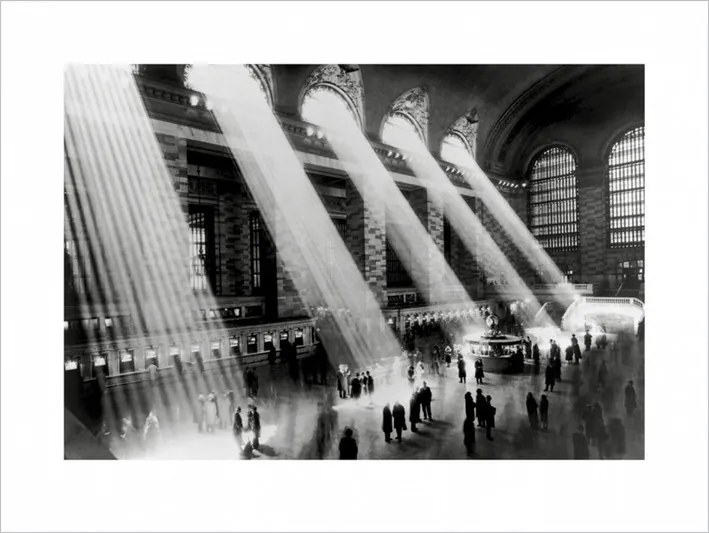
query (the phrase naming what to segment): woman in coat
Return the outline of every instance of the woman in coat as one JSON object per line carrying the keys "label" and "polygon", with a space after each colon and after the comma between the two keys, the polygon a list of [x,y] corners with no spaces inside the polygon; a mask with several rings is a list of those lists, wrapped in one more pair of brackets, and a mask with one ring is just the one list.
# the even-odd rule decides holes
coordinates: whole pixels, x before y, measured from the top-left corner
{"label": "woman in coat", "polygon": [[391,438],[390,436],[393,430],[393,420],[392,413],[390,409],[388,402],[383,409],[382,430],[385,436],[385,442],[390,442]]}
{"label": "woman in coat", "polygon": [[482,359],[478,358],[475,363],[475,372],[476,384],[482,384],[483,382],[484,375],[483,368],[483,364]]}
{"label": "woman in coat", "polygon": [[457,364],[458,368],[459,380],[460,383],[466,383],[467,374],[466,371],[465,362],[462,356],[459,356]]}

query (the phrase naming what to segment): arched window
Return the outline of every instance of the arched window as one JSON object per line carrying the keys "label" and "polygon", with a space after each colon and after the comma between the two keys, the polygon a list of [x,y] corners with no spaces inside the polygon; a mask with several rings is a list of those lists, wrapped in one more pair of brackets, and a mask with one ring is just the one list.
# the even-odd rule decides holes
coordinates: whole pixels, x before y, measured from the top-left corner
{"label": "arched window", "polygon": [[363,85],[359,68],[355,65],[333,65],[321,65],[315,69],[306,80],[304,85],[301,102],[301,119],[319,125],[323,113],[327,113],[333,105],[345,109],[354,119],[359,128],[363,128]]}
{"label": "arched window", "polygon": [[440,155],[442,159],[447,162],[460,166],[466,167],[470,165],[470,161],[472,157],[472,150],[466,139],[456,132],[448,132],[445,136],[442,142]]}
{"label": "arched window", "polygon": [[427,136],[429,105],[429,99],[427,91],[422,87],[416,87],[405,92],[397,98],[390,106],[382,126],[380,138],[385,143],[400,148],[406,149],[412,147],[412,142],[427,144]]}
{"label": "arched window", "polygon": [[443,160],[459,166],[470,166],[470,159],[475,159],[477,139],[478,123],[479,121],[477,111],[473,109],[466,115],[458,118],[449,128],[442,142],[440,154]]}
{"label": "arched window", "polygon": [[579,239],[577,202],[576,161],[574,156],[568,149],[561,147],[551,147],[539,154],[532,163],[528,177],[530,182],[529,199],[529,222],[530,230],[544,248],[562,250],[577,249]]}
{"label": "arched window", "polygon": [[[252,79],[256,82],[259,89],[270,107],[272,107],[273,101],[273,83],[270,65],[260,64],[245,64],[240,66],[246,69]],[[195,87],[192,65],[184,65],[184,73],[185,87],[189,89],[194,89],[198,91],[199,87]],[[194,101],[193,105],[199,105],[200,99],[194,94]],[[208,101],[204,101],[202,104],[208,107]],[[138,74],[142,72],[139,67]],[[210,96],[206,95],[207,100]]]}
{"label": "arched window", "polygon": [[304,96],[301,111],[301,116],[304,121],[316,124],[322,124],[322,116],[327,116],[332,114],[333,106],[345,109],[355,122],[359,125],[358,118],[356,113],[338,90],[328,86],[323,85],[312,87]]}
{"label": "arched window", "polygon": [[395,113],[388,116],[383,125],[381,134],[382,142],[395,147],[404,148],[410,147],[412,142],[424,142],[423,137],[419,129],[413,120],[405,114],[401,113]]}
{"label": "arched window", "polygon": [[613,145],[609,158],[608,182],[609,234],[610,247],[631,247],[644,245],[644,127],[638,127],[626,133]]}

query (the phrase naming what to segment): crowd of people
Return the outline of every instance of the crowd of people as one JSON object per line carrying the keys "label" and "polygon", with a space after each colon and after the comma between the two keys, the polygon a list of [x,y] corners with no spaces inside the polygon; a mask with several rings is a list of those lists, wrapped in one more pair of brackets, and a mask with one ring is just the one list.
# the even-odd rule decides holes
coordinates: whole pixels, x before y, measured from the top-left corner
{"label": "crowd of people", "polygon": [[[450,387],[450,377],[457,376],[461,389],[467,388],[468,370],[474,371],[476,385],[494,386],[485,382],[484,357],[474,357],[457,344],[455,335],[445,331],[427,334],[420,332],[412,334],[413,346],[390,360],[383,359],[366,368],[351,370],[348,365],[340,365],[307,385],[323,383],[343,401],[353,400],[354,409],[382,406],[381,430],[386,443],[405,440],[405,432],[410,431],[413,438],[423,423],[435,429],[433,401],[440,387]],[[259,393],[259,378],[255,369],[251,366],[243,372],[243,388],[239,396],[230,389],[198,394],[193,410],[194,422],[199,433],[210,434],[231,429],[241,457],[252,458],[260,448],[261,421],[256,399]],[[524,405],[517,406],[521,417],[525,407],[530,429],[534,432],[550,432],[549,407],[556,387],[562,380],[562,351],[558,342],[552,338],[543,354],[539,342],[525,336],[517,352],[537,369],[544,358],[543,393],[528,392]],[[568,426],[580,428],[572,436],[573,455],[578,458],[589,457],[589,450],[597,448],[599,457],[621,457],[625,448],[625,427],[622,418],[613,416],[605,423],[600,402],[591,401],[578,421]],[[478,388],[475,394],[463,392],[463,445],[468,455],[475,455],[476,431],[484,431],[491,442],[497,408],[492,402],[492,397]],[[120,438],[139,442],[147,450],[154,449],[160,435],[159,411],[151,410],[140,429],[136,429],[129,417],[122,421]],[[328,457],[337,430],[336,414],[332,408],[338,404],[331,399],[318,407],[317,434],[328,436],[316,439],[314,449],[318,458]],[[272,367],[283,361],[289,377],[303,387],[306,366],[298,360],[296,349],[286,347],[286,353],[279,358],[273,348],[268,354],[268,364]],[[575,335],[571,335],[563,360],[568,365],[579,365],[592,347],[593,336],[587,331],[583,338],[583,348]],[[598,362],[593,371],[596,390],[604,390],[612,380],[617,384],[615,369],[596,353],[592,359]],[[340,436],[339,452],[342,459],[356,459],[358,454],[357,431],[351,423]],[[615,342],[608,343],[605,334],[598,334],[594,348],[609,355],[609,360],[617,360],[618,348]],[[632,380],[625,388],[626,417],[630,417],[637,407],[637,399]],[[151,387],[158,391],[158,373],[149,370]],[[271,371],[266,393],[285,384],[275,385]],[[437,420],[451,419],[451,412],[437,412]],[[560,390],[562,394],[569,392],[575,378],[572,372],[569,385]],[[246,416],[238,404],[240,399],[248,404]],[[509,400],[504,406],[507,421],[510,407]],[[321,364],[312,364],[306,368],[319,368]],[[319,362],[328,357],[321,352]]]}

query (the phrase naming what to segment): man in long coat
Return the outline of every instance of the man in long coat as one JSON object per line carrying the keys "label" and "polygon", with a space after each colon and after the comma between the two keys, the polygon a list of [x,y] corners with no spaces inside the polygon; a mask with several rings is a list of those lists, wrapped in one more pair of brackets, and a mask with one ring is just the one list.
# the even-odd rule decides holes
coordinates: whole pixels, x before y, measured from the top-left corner
{"label": "man in long coat", "polygon": [[545,387],[544,392],[551,390],[553,393],[553,389],[555,384],[555,374],[554,370],[551,365],[547,365],[545,372]]}
{"label": "man in long coat", "polygon": [[430,387],[429,388],[424,380],[422,387],[419,392],[419,395],[423,412],[424,420],[432,420],[431,410],[432,394]]}
{"label": "man in long coat", "polygon": [[393,430],[393,420],[392,413],[390,409],[388,402],[383,409],[382,427],[385,437],[385,442],[390,442],[391,438],[390,436]]}
{"label": "man in long coat", "polygon": [[395,402],[392,410],[392,414],[394,426],[397,436],[397,440],[401,442],[402,430],[407,430],[406,421],[406,416],[405,409],[399,402]]}
{"label": "man in long coat", "polygon": [[478,418],[478,427],[485,427],[487,420],[486,412],[487,403],[485,397],[482,393],[482,389],[477,389],[475,402],[477,418]]}
{"label": "man in long coat", "polygon": [[624,403],[626,411],[627,416],[632,416],[637,406],[636,393],[633,384],[632,380],[628,382],[625,388],[625,401]]}
{"label": "man in long coat", "polygon": [[420,400],[419,392],[415,391],[412,395],[410,402],[409,420],[411,424],[411,432],[417,432],[416,423],[421,421],[420,414],[421,401]]}

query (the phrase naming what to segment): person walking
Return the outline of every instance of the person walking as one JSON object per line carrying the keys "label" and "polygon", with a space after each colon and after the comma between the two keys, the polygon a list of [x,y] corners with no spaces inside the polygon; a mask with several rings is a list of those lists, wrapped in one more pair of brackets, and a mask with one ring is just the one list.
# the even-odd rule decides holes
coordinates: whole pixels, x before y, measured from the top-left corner
{"label": "person walking", "polygon": [[565,359],[568,364],[571,364],[573,361],[573,347],[574,346],[570,345],[566,347],[565,352]]}
{"label": "person walking", "polygon": [[491,401],[492,399],[489,394],[486,398],[485,406],[486,428],[486,433],[487,439],[491,441],[494,440],[492,436],[492,430],[495,426],[495,421],[496,407],[493,406]]}
{"label": "person walking", "polygon": [[358,401],[361,394],[362,386],[361,387],[360,374],[356,373],[355,377],[352,380],[350,385],[351,391],[351,397]]}
{"label": "person walking", "polygon": [[259,440],[261,432],[260,414],[259,414],[255,405],[250,405],[250,411],[248,417],[248,428],[253,434],[252,447],[257,450],[259,449]]}
{"label": "person walking", "polygon": [[385,442],[391,442],[391,435],[393,428],[393,418],[389,403],[388,403],[383,407],[382,424],[382,430],[385,436]]}
{"label": "person walking", "polygon": [[368,395],[372,395],[374,391],[374,381],[369,371],[366,371],[366,376]]}
{"label": "person walking", "polygon": [[633,415],[634,411],[637,407],[637,403],[636,394],[633,384],[633,380],[629,380],[625,388],[625,399],[624,404],[626,411],[627,416],[629,417]]}
{"label": "person walking", "polygon": [[541,422],[543,432],[544,431],[548,431],[548,415],[549,403],[546,395],[542,394],[539,406],[539,411]]}
{"label": "person walking", "polygon": [[421,388],[419,392],[419,396],[423,412],[423,416],[424,420],[432,420],[431,409],[432,396],[432,392],[430,388],[424,380]]}
{"label": "person walking", "polygon": [[475,372],[476,384],[483,384],[484,373],[483,368],[483,361],[479,357],[475,362],[474,366],[475,368]]}
{"label": "person walking", "polygon": [[526,399],[526,406],[531,429],[537,432],[539,428],[538,409],[538,405],[536,400],[531,392],[529,392]]}
{"label": "person walking", "polygon": [[592,337],[589,331],[587,330],[584,336],[585,351],[590,351],[591,349],[592,341]]}
{"label": "person walking", "polygon": [[466,379],[467,375],[466,371],[465,362],[462,356],[460,355],[459,355],[457,363],[458,368],[459,380],[460,383],[466,383]]}
{"label": "person walking", "polygon": [[419,395],[418,391],[414,391],[410,400],[409,422],[411,423],[411,432],[417,432],[416,423],[421,422],[420,414],[420,410],[421,404]]}
{"label": "person walking", "polygon": [[464,443],[468,457],[474,455],[475,451],[475,441],[476,443],[475,431],[474,418],[466,417],[463,425]]}
{"label": "person walking", "polygon": [[549,391],[553,392],[554,387],[555,383],[555,373],[550,363],[545,370],[545,392]]}
{"label": "person walking", "polygon": [[406,421],[406,416],[405,409],[399,402],[395,402],[392,410],[392,414],[394,426],[396,433],[396,439],[401,442],[402,436],[402,430],[407,430]]}
{"label": "person walking", "polygon": [[357,443],[353,436],[353,431],[350,427],[344,429],[344,435],[340,441],[339,446],[340,460],[357,460],[358,450]]}
{"label": "person walking", "polygon": [[242,437],[243,431],[243,421],[241,415],[241,407],[236,407],[233,419],[233,433],[239,447],[241,449],[243,445],[243,441]]}
{"label": "person walking", "polygon": [[485,427],[487,422],[487,416],[486,412],[487,402],[485,397],[482,393],[482,389],[477,389],[476,394],[475,403],[476,411],[478,422],[478,427]]}
{"label": "person walking", "polygon": [[208,433],[214,432],[215,431],[218,419],[218,408],[216,402],[216,398],[213,393],[208,396],[205,408],[205,413],[206,429]]}
{"label": "person walking", "polygon": [[346,378],[342,370],[343,369],[339,369],[336,375],[337,383],[337,387],[339,398],[343,399],[347,397],[347,385]]}
{"label": "person walking", "polygon": [[537,343],[534,343],[532,350],[532,357],[535,365],[539,365],[540,363],[540,351]]}

